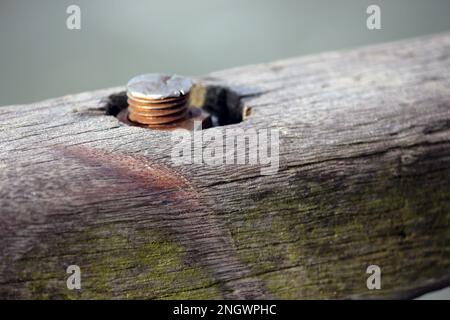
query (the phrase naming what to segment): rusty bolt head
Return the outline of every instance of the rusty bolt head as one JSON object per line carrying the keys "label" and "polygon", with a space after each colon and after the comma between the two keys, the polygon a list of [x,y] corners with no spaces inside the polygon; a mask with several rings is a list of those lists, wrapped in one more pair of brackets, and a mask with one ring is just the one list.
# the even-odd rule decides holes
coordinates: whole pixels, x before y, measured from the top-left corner
{"label": "rusty bolt head", "polygon": [[201,123],[203,128],[211,126],[211,122],[210,115],[204,111],[189,106],[189,97],[190,91],[193,85],[191,79],[176,75],[154,74],[145,74],[136,77],[130,80],[127,85],[128,108],[119,113],[118,118],[123,122],[132,125],[154,129],[167,130],[171,130],[179,128],[194,129],[194,122]]}

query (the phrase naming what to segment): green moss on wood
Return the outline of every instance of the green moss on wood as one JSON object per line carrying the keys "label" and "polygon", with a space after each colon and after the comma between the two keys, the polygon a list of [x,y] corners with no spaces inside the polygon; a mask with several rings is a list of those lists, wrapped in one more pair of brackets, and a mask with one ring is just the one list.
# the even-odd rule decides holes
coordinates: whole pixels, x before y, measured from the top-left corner
{"label": "green moss on wood", "polygon": [[338,298],[351,294],[374,295],[385,295],[384,291],[368,291],[366,285],[367,276],[365,272],[368,265],[377,264],[382,268],[382,285],[384,289],[393,290],[401,284],[414,283],[440,274],[445,275],[450,267],[450,250],[441,250],[448,247],[450,219],[450,183],[450,172],[431,173],[426,176],[397,177],[384,173],[369,177],[363,183],[355,185],[350,176],[339,181],[340,188],[336,186],[336,181],[330,178],[311,182],[299,179],[292,182],[293,192],[280,191],[256,200],[257,205],[245,214],[245,219],[238,220],[232,219],[228,225],[241,260],[251,267],[275,297],[286,299],[311,298]]}
{"label": "green moss on wood", "polygon": [[[88,230],[75,238],[70,238],[56,244],[47,251],[58,253],[55,257],[36,257],[30,260],[22,260],[18,269],[24,270],[22,277],[25,281],[30,298],[39,299],[107,299],[111,298],[144,299],[166,298],[179,299],[221,298],[221,293],[208,270],[196,263],[191,262],[185,249],[182,245],[171,237],[152,230],[130,231],[122,232],[116,228],[101,227]],[[65,273],[66,267],[71,264],[75,264],[81,267],[82,290],[67,290],[66,280],[69,275]]]}

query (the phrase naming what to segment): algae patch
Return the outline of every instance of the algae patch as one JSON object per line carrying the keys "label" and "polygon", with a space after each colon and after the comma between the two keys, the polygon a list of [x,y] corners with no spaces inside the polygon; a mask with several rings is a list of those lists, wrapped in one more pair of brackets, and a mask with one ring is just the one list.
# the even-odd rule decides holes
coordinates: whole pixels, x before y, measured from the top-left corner
{"label": "algae patch", "polygon": [[377,264],[382,268],[383,290],[392,290],[406,283],[413,284],[439,274],[447,274],[450,267],[450,252],[441,248],[448,247],[450,218],[450,175],[448,171],[422,175],[397,177],[383,172],[366,178],[362,181],[355,181],[352,176],[336,178],[332,177],[319,181],[300,179],[292,180],[293,190],[281,190],[259,197],[255,195],[255,206],[239,219],[230,219],[228,226],[239,256],[265,284],[275,297],[286,299],[313,298],[337,298],[355,294],[386,295],[386,291],[368,291],[366,285],[367,276],[365,272],[368,265]]}
{"label": "algae patch", "polygon": [[[100,228],[94,227],[74,238],[55,243],[53,247],[47,250],[49,255],[20,261],[18,268],[24,270],[22,277],[25,281],[30,298],[36,299],[105,299],[114,298],[137,299],[150,299],[161,298],[182,299],[221,298],[221,293],[208,270],[194,262],[190,261],[189,256],[184,247],[170,236],[151,230],[121,230],[115,227],[111,230],[105,227]],[[81,290],[67,290],[66,280],[69,275],[65,273],[66,267],[71,264],[77,264],[81,269]]]}

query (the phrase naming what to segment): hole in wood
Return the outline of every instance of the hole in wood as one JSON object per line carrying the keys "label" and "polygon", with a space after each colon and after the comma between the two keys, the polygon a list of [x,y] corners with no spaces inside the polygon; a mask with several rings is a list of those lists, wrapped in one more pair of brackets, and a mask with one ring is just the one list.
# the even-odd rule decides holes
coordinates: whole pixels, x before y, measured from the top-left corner
{"label": "hole in wood", "polygon": [[[196,84],[191,90],[189,104],[194,107],[205,110],[211,115],[212,125],[213,127],[239,123],[243,120],[244,109],[241,103],[239,95],[230,89],[222,86],[209,86],[200,84]],[[117,117],[121,111],[128,107],[127,96],[125,91],[108,96],[104,107],[106,114]]]}

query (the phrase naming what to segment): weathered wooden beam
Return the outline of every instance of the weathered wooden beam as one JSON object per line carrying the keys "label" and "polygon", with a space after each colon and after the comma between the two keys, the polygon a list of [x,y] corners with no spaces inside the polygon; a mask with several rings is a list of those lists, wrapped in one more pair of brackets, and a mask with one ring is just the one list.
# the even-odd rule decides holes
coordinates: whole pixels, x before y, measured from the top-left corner
{"label": "weathered wooden beam", "polygon": [[[123,105],[122,88],[83,93],[23,106],[0,107],[0,298],[293,298],[412,297],[450,282],[450,33],[424,38],[380,45],[349,51],[335,52],[218,72],[198,79],[193,101],[217,114],[221,123],[234,123],[225,128],[259,129],[270,128],[279,130],[280,167],[275,175],[261,175],[261,165],[174,165],[170,157],[174,143],[169,132],[153,131],[124,125],[113,116]],[[66,286],[66,267],[73,264],[81,267],[83,289],[70,291]],[[367,290],[367,265],[379,265],[382,273],[382,290]]]}

